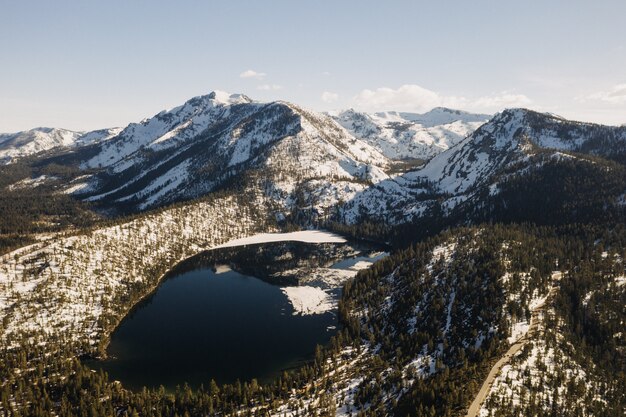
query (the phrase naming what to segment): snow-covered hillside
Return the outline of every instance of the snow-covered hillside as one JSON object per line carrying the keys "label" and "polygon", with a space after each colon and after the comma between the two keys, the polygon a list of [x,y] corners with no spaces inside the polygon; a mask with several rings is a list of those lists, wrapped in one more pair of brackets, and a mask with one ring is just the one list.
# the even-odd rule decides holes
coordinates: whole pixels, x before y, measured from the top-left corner
{"label": "snow-covered hillside", "polygon": [[[296,198],[294,194],[297,185],[315,179],[324,179],[325,184],[343,180],[353,184],[377,183],[389,177],[384,172],[389,163],[388,159],[372,146],[352,136],[329,116],[315,113],[286,102],[261,103],[252,101],[245,96],[214,92],[208,95],[194,98],[183,105],[172,110],[163,112],[138,124],[131,124],[116,137],[102,144],[96,154],[83,162],[82,168],[100,169],[99,174],[73,182],[68,190],[87,200],[112,206],[121,205],[140,210],[183,199],[193,198],[206,194],[233,178],[256,181],[283,205]],[[337,203],[336,198],[328,204]]]}
{"label": "snow-covered hillside", "polygon": [[0,134],[0,164],[10,163],[16,159],[45,151],[62,147],[78,147],[88,145],[109,139],[119,133],[120,129],[116,128],[106,129],[88,132],[79,132],[62,129],[41,127],[25,131],[9,134]]}
{"label": "snow-covered hillside", "polygon": [[482,114],[475,114],[440,107],[423,114],[396,112],[383,112],[371,114],[348,110],[338,113],[331,114],[335,120],[356,137],[379,149],[384,155],[392,159],[414,159],[427,160],[458,143],[484,123],[489,120],[491,116]]}
{"label": "snow-covered hillside", "polygon": [[[434,158],[417,175],[435,182],[441,191],[454,194],[465,192],[492,178],[494,174],[505,167],[534,154],[543,149],[551,152],[558,157],[563,157],[554,151],[595,153],[604,156],[611,156],[612,148],[616,150],[626,149],[626,130],[565,120],[552,115],[533,112],[525,109],[510,109],[499,114],[480,128],[458,146],[447,153]],[[600,139],[609,142],[610,146],[597,146]]]}
{"label": "snow-covered hillside", "polygon": [[539,113],[524,109],[510,109],[498,114],[456,145],[434,157],[420,169],[383,181],[355,196],[347,206],[345,216],[348,221],[357,221],[361,212],[384,218],[391,223],[403,222],[420,215],[434,206],[434,201],[443,199],[443,210],[450,210],[476,195],[480,190],[487,189],[489,194],[497,194],[500,181],[508,176],[522,174],[549,161],[575,158],[582,163],[594,163],[579,153],[590,154],[618,160],[626,155],[626,129],[570,121],[548,114]]}
{"label": "snow-covered hillside", "polygon": [[[196,137],[210,126],[230,116],[231,105],[252,103],[251,99],[241,94],[229,94],[218,90],[207,95],[195,97],[180,106],[168,110],[164,110],[151,118],[147,118],[138,123],[132,123],[122,130],[115,139],[103,145],[97,155],[84,162],[83,166],[90,168],[109,167],[118,164],[112,169],[118,172],[128,167],[133,162],[133,158],[122,165],[118,163],[131,155],[140,149],[160,150],[177,146]],[[251,109],[261,105],[259,104],[252,104]]]}
{"label": "snow-covered hillside", "polygon": [[[624,369],[624,347],[626,343],[624,332],[624,302],[626,298],[626,289],[623,285],[624,268],[623,254],[603,250],[596,246],[596,260],[582,265],[562,276],[537,316],[537,327],[529,331],[522,349],[509,358],[489,388],[477,416],[485,417],[496,414],[506,416],[554,414],[555,409],[559,415],[623,415],[625,396],[623,382],[619,375]],[[596,267],[597,259],[602,259],[604,264]],[[600,335],[595,339],[587,334]]]}
{"label": "snow-covered hillside", "polygon": [[249,202],[233,197],[195,203],[155,214],[125,223],[71,236],[56,236],[0,257],[0,321],[7,323],[0,334],[0,346],[11,345],[20,335],[42,344],[52,336],[82,343],[94,350],[96,345],[138,299],[130,301],[127,297],[135,291],[135,296],[147,294],[159,281],[163,274],[181,260],[213,246],[260,231],[272,231],[272,227],[267,225],[263,201],[251,197]]}

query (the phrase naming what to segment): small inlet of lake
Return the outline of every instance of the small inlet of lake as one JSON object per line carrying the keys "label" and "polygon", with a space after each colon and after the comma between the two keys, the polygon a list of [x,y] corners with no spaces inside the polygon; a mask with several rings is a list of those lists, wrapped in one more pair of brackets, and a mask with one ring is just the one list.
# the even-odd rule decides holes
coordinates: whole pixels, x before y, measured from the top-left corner
{"label": "small inlet of lake", "polygon": [[[138,391],[143,386],[155,388],[162,385],[170,391],[187,382],[191,387],[207,386],[212,379],[221,384],[256,379],[262,382],[269,382],[285,370],[300,366],[313,358],[316,345],[326,345],[339,327],[336,306],[342,280],[357,273],[354,267],[382,256],[371,248],[344,243],[318,244],[295,242],[275,242],[209,251],[185,261],[172,270],[153,294],[134,308],[113,333],[107,350],[108,358],[104,360],[89,360],[88,366],[105,370],[111,379],[121,381],[125,387]],[[305,300],[293,300],[299,296]]]}

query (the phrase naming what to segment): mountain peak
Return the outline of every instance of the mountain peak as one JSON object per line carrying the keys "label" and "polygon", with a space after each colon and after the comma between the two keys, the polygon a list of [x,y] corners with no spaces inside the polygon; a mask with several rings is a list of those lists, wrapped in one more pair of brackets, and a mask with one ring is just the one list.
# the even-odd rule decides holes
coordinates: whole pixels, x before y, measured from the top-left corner
{"label": "mountain peak", "polygon": [[520,124],[524,124],[537,128],[547,124],[560,124],[564,123],[569,124],[592,125],[592,123],[579,122],[565,119],[564,117],[550,112],[540,112],[525,108],[508,108],[499,113],[496,114],[491,121],[492,122],[497,125],[514,122]]}
{"label": "mountain peak", "polygon": [[498,118],[498,116],[502,116],[507,118],[512,117],[521,118],[525,117],[529,115],[540,116],[552,118],[564,119],[562,117],[549,113],[544,113],[533,110],[526,108],[507,108],[501,112],[494,115],[494,119]]}
{"label": "mountain peak", "polygon": [[230,93],[218,90],[214,90],[206,96],[208,99],[212,100],[217,104],[229,105],[236,104],[249,103],[253,101],[246,95],[240,93],[236,94],[230,94]]}
{"label": "mountain peak", "polygon": [[[181,105],[163,110],[160,114],[165,115],[171,113],[176,113],[181,110],[187,108],[207,108],[227,106],[238,104],[245,104],[252,103],[254,100],[243,94],[233,94],[218,90],[214,90],[208,94],[196,96],[188,100],[182,105]],[[150,118],[146,118],[142,122],[147,122]]]}
{"label": "mountain peak", "polygon": [[41,127],[36,127],[27,131],[22,132],[20,133],[33,132],[47,133],[46,134],[52,133],[56,131],[70,131],[66,129],[47,127],[39,126]]}

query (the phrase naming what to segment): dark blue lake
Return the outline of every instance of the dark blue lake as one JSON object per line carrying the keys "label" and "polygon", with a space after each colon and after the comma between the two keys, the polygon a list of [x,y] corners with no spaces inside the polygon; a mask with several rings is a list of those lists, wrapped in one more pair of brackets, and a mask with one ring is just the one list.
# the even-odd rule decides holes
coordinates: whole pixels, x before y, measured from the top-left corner
{"label": "dark blue lake", "polygon": [[312,358],[316,344],[326,344],[334,333],[338,318],[332,313],[306,316],[294,315],[292,306],[279,287],[256,278],[233,271],[217,273],[208,266],[173,276],[164,281],[155,293],[125,318],[113,334],[108,351],[109,359],[90,365],[105,369],[112,380],[120,380],[126,388],[138,389],[143,386],[156,387],[162,385],[169,391],[186,382],[194,388],[213,379],[220,383],[232,383],[238,379],[242,381],[256,378],[260,381],[268,381],[279,375],[282,370],[297,366]]}

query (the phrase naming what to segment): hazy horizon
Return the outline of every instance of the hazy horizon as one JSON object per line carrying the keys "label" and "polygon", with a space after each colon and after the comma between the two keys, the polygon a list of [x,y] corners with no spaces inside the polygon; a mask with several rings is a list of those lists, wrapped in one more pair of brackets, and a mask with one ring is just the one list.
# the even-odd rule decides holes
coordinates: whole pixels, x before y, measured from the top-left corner
{"label": "hazy horizon", "polygon": [[173,3],[147,0],[131,2],[86,3],[67,1],[0,1],[0,10],[5,18],[0,34],[4,65],[0,66],[0,132],[10,133],[42,126],[86,130],[125,126],[214,90],[242,93],[258,101],[286,100],[321,112],[350,108],[365,111],[404,111],[422,113],[438,106],[489,114],[517,106],[554,113],[569,119],[615,125],[626,124],[626,28],[621,21],[626,12],[626,3],[615,0],[594,4],[582,1],[529,2],[504,4],[486,1],[449,3],[402,1],[384,3],[368,1],[297,3],[282,0],[269,3],[246,1],[200,3],[191,1]]}

